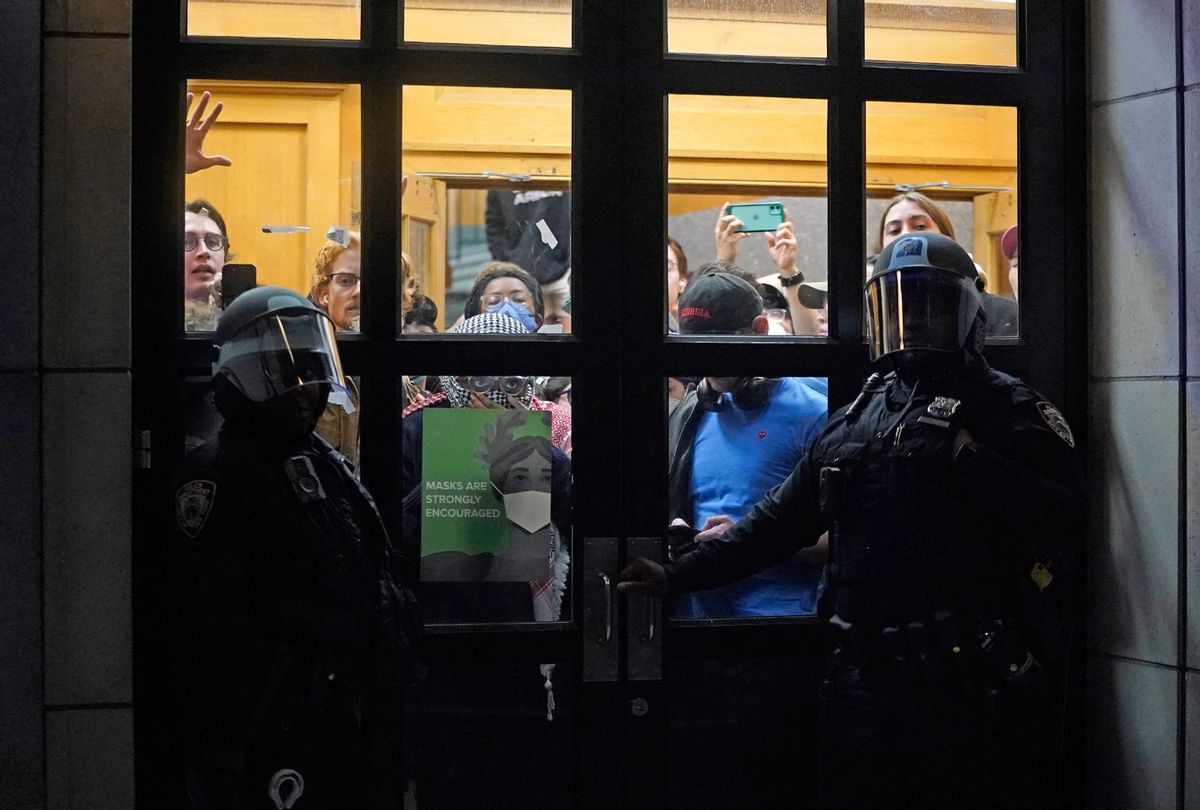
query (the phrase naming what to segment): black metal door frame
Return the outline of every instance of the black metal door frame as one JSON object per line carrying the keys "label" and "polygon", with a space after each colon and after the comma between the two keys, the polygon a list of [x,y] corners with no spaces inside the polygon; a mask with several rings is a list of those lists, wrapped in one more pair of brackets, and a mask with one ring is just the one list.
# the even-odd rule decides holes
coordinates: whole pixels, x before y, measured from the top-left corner
{"label": "black metal door frame", "polygon": [[[828,0],[828,59],[812,60],[666,54],[666,6],[632,0],[573,0],[574,48],[562,49],[405,44],[397,0],[363,0],[361,42],[186,38],[179,7],[159,0],[133,0],[133,276],[134,426],[153,437],[153,468],[135,473],[134,624],[139,801],[153,807],[161,786],[152,778],[166,730],[153,716],[163,705],[155,605],[155,519],[182,432],[182,412],[162,395],[183,374],[208,372],[208,338],[182,335],[182,295],[178,281],[184,83],[188,78],[341,82],[362,85],[364,266],[372,278],[364,289],[365,334],[339,343],[348,372],[363,375],[364,475],[378,491],[394,491],[397,381],[404,368],[469,373],[526,370],[574,377],[579,408],[574,412],[576,536],[623,538],[661,536],[666,486],[666,431],[659,400],[666,375],[755,374],[829,376],[831,410],[853,397],[868,369],[860,301],[864,212],[864,105],[867,100],[1014,105],[1018,111],[1022,263],[1032,271],[1022,278],[1022,337],[991,347],[988,357],[1060,402],[1084,442],[1086,199],[1083,9],[1080,2],[1018,3],[1018,67],[994,68],[864,63],[863,0]],[[413,336],[397,341],[396,276],[399,253],[400,95],[402,83],[572,89],[573,250],[578,267],[573,290],[573,337],[523,343]],[[664,339],[662,255],[666,217],[666,95],[673,93],[821,98],[828,99],[830,340]],[[581,805],[665,805],[666,696],[659,681],[621,681],[589,685],[582,691],[575,764]],[[812,621],[665,629],[667,658],[813,648],[821,642]],[[542,633],[461,632],[430,637],[427,653],[436,660],[509,657],[530,662],[578,656],[584,639],[577,625]],[[1082,676],[1077,673],[1070,752],[1079,752]],[[574,617],[583,617],[583,594],[576,565]],[[627,606],[618,602],[617,628],[624,651]],[[1070,778],[1078,781],[1083,758],[1069,753]],[[389,525],[397,526],[398,510],[381,498]],[[639,697],[651,708],[640,715],[630,709]]]}

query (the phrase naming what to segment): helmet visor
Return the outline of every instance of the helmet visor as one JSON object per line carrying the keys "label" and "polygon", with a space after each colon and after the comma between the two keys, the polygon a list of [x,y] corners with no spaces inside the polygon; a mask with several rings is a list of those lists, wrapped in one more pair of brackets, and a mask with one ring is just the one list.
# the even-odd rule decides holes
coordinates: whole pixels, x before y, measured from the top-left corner
{"label": "helmet visor", "polygon": [[213,373],[222,373],[252,402],[263,402],[306,385],[328,384],[345,392],[346,384],[337,350],[334,326],[328,318],[318,313],[300,310],[290,312],[274,313],[250,323],[220,346]]}
{"label": "helmet visor", "polygon": [[867,331],[872,361],[899,351],[932,351],[957,352],[964,344],[980,305],[978,295],[970,281],[956,275],[930,268],[916,267],[878,275],[869,280],[865,290]]}

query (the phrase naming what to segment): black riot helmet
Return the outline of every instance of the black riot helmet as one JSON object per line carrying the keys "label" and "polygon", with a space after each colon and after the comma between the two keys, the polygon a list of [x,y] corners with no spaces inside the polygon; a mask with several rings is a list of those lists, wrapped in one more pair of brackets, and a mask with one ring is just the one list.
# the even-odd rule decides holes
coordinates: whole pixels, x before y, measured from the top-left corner
{"label": "black riot helmet", "polygon": [[966,344],[977,318],[982,318],[982,283],[971,258],[959,244],[944,235],[928,231],[897,238],[880,253],[865,287],[867,335],[872,361],[900,353],[960,353]]}
{"label": "black riot helmet", "polygon": [[221,315],[217,327],[213,371],[214,381],[235,390],[250,403],[265,403],[306,386],[325,386],[345,392],[346,384],[337,350],[334,325],[327,315],[304,296],[282,287],[257,287],[238,296]]}

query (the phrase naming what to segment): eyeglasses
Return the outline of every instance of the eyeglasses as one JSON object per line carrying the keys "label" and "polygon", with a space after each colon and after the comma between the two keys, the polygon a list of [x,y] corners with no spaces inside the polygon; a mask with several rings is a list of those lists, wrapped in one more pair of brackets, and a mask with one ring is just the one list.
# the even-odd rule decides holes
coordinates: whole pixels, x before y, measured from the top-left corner
{"label": "eyeglasses", "polygon": [[481,302],[485,307],[489,307],[495,306],[507,300],[519,305],[528,305],[530,301],[530,297],[529,293],[522,291],[514,291],[508,294],[494,293],[481,297]]}
{"label": "eyeglasses", "polygon": [[788,312],[786,309],[776,308],[764,309],[763,313],[769,321],[781,322],[788,316]]}
{"label": "eyeglasses", "polygon": [[228,241],[222,234],[206,233],[202,236],[195,233],[188,232],[184,234],[183,245],[185,252],[191,252],[197,249],[202,237],[206,247],[211,251],[222,251],[227,247]]}
{"label": "eyeglasses", "polygon": [[359,286],[361,282],[361,277],[359,274],[347,272],[337,272],[330,275],[331,284],[340,290],[347,291],[351,290]]}
{"label": "eyeglasses", "polygon": [[467,377],[455,377],[456,382],[461,386],[471,392],[482,394],[495,391],[514,396],[519,396],[527,390],[531,383],[531,378],[523,376],[504,376],[500,377],[482,376],[471,376]]}

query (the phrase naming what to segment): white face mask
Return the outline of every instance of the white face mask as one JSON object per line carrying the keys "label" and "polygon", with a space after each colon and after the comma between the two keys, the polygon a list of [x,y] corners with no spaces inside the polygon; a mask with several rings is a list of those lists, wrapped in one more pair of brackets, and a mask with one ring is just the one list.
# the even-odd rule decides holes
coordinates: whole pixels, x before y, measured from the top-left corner
{"label": "white face mask", "polygon": [[507,518],[516,525],[532,534],[547,526],[550,522],[551,502],[551,493],[540,491],[525,491],[513,493],[503,493],[502,497]]}

